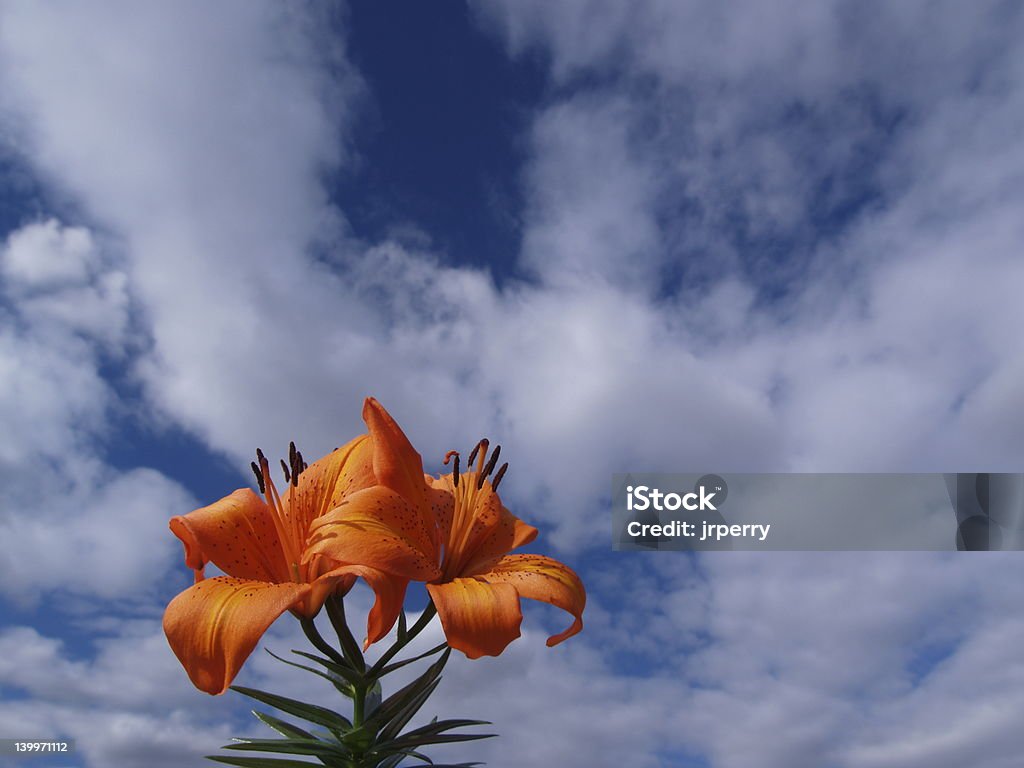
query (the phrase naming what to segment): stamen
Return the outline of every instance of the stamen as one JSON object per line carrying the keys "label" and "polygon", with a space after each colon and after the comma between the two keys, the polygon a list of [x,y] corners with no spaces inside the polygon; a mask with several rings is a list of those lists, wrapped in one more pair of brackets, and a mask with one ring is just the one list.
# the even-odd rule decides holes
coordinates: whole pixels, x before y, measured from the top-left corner
{"label": "stamen", "polygon": [[500,454],[501,446],[497,445],[494,452],[483,470],[483,476],[485,477],[490,475],[495,465]]}
{"label": "stamen", "polygon": [[294,441],[290,441],[289,446],[289,463],[294,469],[297,450]]}
{"label": "stamen", "polygon": [[485,454],[486,452],[488,442],[485,437],[477,443],[472,450],[468,458],[467,466],[472,467],[475,459],[480,448],[483,447]]}
{"label": "stamen", "polygon": [[459,478],[460,456],[457,450],[449,450],[445,455],[443,462],[444,465],[448,465],[453,456],[455,460],[453,472],[453,483],[456,488],[459,484]]}
{"label": "stamen", "polygon": [[280,463],[284,476],[286,483],[289,483],[291,479],[290,472],[287,464],[281,458]]}
{"label": "stamen", "polygon": [[293,470],[293,485],[297,487],[300,474],[309,466],[305,462],[300,451],[295,451],[295,462]]}
{"label": "stamen", "polygon": [[256,478],[261,495],[265,493],[265,484],[262,472],[256,462],[251,462],[250,466]]}
{"label": "stamen", "polygon": [[508,468],[508,462],[505,462],[499,469],[492,482],[492,490],[497,491],[498,487]]}
{"label": "stamen", "polygon": [[[301,561],[301,538],[294,529],[295,525],[292,515],[286,515],[282,501],[273,480],[269,467],[269,462],[261,449],[257,449],[256,453],[259,465],[253,467],[260,485],[260,489],[270,510],[276,534],[285,557],[286,562],[295,564]],[[297,578],[294,573],[290,573],[291,578]],[[301,570],[298,575],[303,577]],[[281,573],[278,577],[283,576],[288,577]]]}
{"label": "stamen", "polygon": [[[499,455],[501,447],[498,445],[485,466],[479,474],[477,478],[477,490],[482,489],[483,484],[488,475],[491,473]],[[484,460],[481,457],[481,462]]]}

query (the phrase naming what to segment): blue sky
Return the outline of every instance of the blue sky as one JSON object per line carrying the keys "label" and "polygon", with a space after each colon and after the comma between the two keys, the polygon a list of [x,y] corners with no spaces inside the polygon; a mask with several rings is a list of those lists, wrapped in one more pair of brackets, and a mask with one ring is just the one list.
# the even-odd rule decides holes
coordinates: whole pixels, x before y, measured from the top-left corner
{"label": "blue sky", "polygon": [[[0,4],[0,480],[0,735],[77,738],[76,766],[191,766],[234,734],[253,731],[243,702],[196,693],[166,646],[159,624],[164,604],[190,581],[166,521],[245,484],[252,448],[281,452],[291,438],[314,457],[359,433],[362,397],[379,397],[436,471],[444,452],[489,435],[512,463],[502,491],[509,508],[542,530],[537,549],[576,565],[590,590],[584,633],[552,650],[542,640],[564,617],[542,606],[527,612],[524,635],[498,659],[452,663],[436,711],[494,720],[503,738],[453,752],[500,768],[516,765],[754,768],[1009,768],[1024,750],[1023,565],[1017,555],[934,553],[614,553],[609,550],[609,476],[620,471],[1019,471],[1024,461],[1024,259],[1024,17],[1012,3],[506,2],[502,3],[211,4]],[[238,681],[302,694],[301,682],[258,653]],[[291,623],[278,621],[266,638],[268,648],[304,647]]]}

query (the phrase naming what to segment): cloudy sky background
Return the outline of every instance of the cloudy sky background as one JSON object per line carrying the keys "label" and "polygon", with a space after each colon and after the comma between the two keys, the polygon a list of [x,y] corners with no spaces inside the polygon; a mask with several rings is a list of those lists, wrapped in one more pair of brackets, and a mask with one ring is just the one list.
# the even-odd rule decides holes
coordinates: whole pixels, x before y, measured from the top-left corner
{"label": "cloudy sky background", "polygon": [[[577,565],[590,590],[585,633],[552,650],[542,640],[564,617],[545,607],[528,611],[524,635],[500,659],[451,663],[436,711],[493,720],[502,737],[451,752],[493,766],[787,768],[1009,768],[1024,750],[1024,561],[1011,554],[637,554],[609,552],[608,482],[613,471],[1021,471],[1024,445],[1024,14],[1016,3],[517,2],[447,4],[0,4],[0,482],[0,736],[77,738],[76,766],[193,766],[233,734],[258,732],[242,701],[196,693],[167,648],[159,624],[164,604],[190,581],[166,520],[249,482],[245,468],[255,445],[278,454],[292,438],[312,457],[359,433],[361,398],[373,393],[392,411],[435,471],[445,451],[489,435],[510,459],[505,503],[543,531],[538,549]],[[238,682],[301,692],[289,671],[258,653]],[[282,620],[265,641],[276,650],[305,646]]]}

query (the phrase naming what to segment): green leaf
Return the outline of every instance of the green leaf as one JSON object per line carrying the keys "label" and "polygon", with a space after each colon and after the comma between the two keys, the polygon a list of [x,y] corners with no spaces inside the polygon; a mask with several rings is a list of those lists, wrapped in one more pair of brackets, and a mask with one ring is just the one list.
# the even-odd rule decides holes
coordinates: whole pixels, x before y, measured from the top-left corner
{"label": "green leaf", "polygon": [[243,768],[309,768],[318,764],[306,761],[276,758],[256,757],[231,757],[206,755],[207,759],[226,764]]}
{"label": "green leaf", "polygon": [[447,642],[443,642],[438,645],[423,653],[409,659],[398,662],[386,666],[378,673],[382,676],[405,666],[442,651],[447,646]]}
{"label": "green leaf", "polygon": [[252,714],[271,728],[285,736],[291,738],[296,738],[317,739],[314,735],[298,727],[265,713],[256,710],[252,710]]}
{"label": "green leaf", "polygon": [[403,644],[408,641],[408,630],[406,613],[403,606],[398,619],[397,638],[398,643]]}
{"label": "green leaf", "polygon": [[224,746],[223,749],[227,749],[239,751],[259,751],[288,754],[346,758],[350,756],[350,750],[341,744],[317,740],[295,739],[240,739],[237,743]]}
{"label": "green leaf", "polygon": [[428,756],[410,749],[399,750],[394,756],[393,754],[392,759],[396,758],[400,761],[406,757],[411,757],[429,765],[433,765],[433,761]]}
{"label": "green leaf", "polygon": [[334,731],[346,732],[352,728],[352,723],[342,715],[332,710],[255,689],[239,686],[231,686],[231,689],[287,713],[328,728]]}
{"label": "green leaf", "polygon": [[325,600],[325,607],[329,618],[339,638],[345,659],[357,673],[364,673],[366,668],[362,651],[352,635],[347,623],[345,615],[344,603],[342,598],[335,597]]}
{"label": "green leaf", "polygon": [[440,677],[429,683],[425,688],[409,699],[406,703],[390,720],[380,733],[379,740],[383,742],[389,741],[397,736],[405,726],[423,706],[440,682]]}
{"label": "green leaf", "polygon": [[453,719],[438,721],[434,721],[429,724],[408,732],[403,736],[409,736],[427,734],[435,734],[456,728],[480,725],[492,725],[490,721],[463,719]]}
{"label": "green leaf", "polygon": [[410,700],[419,695],[422,690],[437,680],[452,651],[449,647],[437,661],[433,664],[418,678],[387,698],[383,702],[372,718],[368,718],[366,727],[378,730],[390,721],[401,711],[406,707]]}
{"label": "green leaf", "polygon": [[[304,670],[323,678],[327,680],[340,692],[344,695],[352,696],[348,689],[348,683],[339,680],[337,676],[333,676],[317,669],[288,660],[275,654],[268,649],[263,649],[270,655],[277,660],[288,665]],[[300,653],[297,650],[292,653]]]}
{"label": "green leaf", "polygon": [[365,678],[361,673],[357,672],[349,667],[341,665],[333,661],[311,653],[297,650],[293,650],[292,652],[317,663],[346,680],[354,686],[365,684]]}
{"label": "green leaf", "polygon": [[386,744],[387,752],[396,749],[404,749],[412,747],[434,744],[450,743],[470,741],[496,737],[498,734],[439,734],[435,735],[425,735],[417,737],[403,736]]}
{"label": "green leaf", "polygon": [[380,708],[382,700],[382,690],[380,681],[376,680],[373,685],[366,693],[364,704],[366,717],[372,716],[374,712]]}

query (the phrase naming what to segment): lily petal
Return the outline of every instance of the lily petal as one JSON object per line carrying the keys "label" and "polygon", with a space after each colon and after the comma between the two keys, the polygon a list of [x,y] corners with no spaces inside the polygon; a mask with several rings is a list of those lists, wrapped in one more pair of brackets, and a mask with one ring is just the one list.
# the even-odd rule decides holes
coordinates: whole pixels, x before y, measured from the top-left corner
{"label": "lily petal", "polygon": [[251,490],[246,488],[237,490],[216,502],[185,515],[173,517],[169,524],[171,530],[184,544],[186,565],[199,573],[207,562],[212,562],[229,575],[237,578],[272,582],[289,581],[289,570],[282,551],[270,508]]}
{"label": "lily petal", "polygon": [[342,564],[366,565],[403,578],[427,581],[437,578],[440,574],[427,523],[420,510],[404,497],[384,486],[375,486],[358,492],[346,498],[341,505],[313,522],[304,557],[304,563],[318,553]]}
{"label": "lily petal", "polygon": [[219,694],[225,691],[266,630],[284,611],[301,602],[310,590],[309,585],[291,583],[277,584],[226,577],[214,577],[197,583],[174,598],[165,611],[163,625],[169,644],[197,688],[211,694]]}
{"label": "lily petal", "polygon": [[488,573],[481,574],[477,577],[493,585],[505,584],[512,585],[520,596],[552,604],[572,614],[575,618],[573,624],[563,632],[548,638],[547,645],[552,647],[582,630],[582,615],[586,601],[586,594],[582,582],[574,571],[558,561],[541,555],[511,555],[501,559]]}
{"label": "lily petal", "polygon": [[[375,602],[368,615],[367,622],[367,632],[363,647],[364,652],[372,644],[384,638],[394,626],[401,612],[409,580],[394,576],[374,568],[357,565],[346,565],[333,570],[321,578],[332,577],[349,578],[362,577],[375,593]],[[317,584],[312,586],[316,590]]]}
{"label": "lily petal", "polygon": [[451,482],[444,483],[444,478],[438,479],[428,475],[424,475],[424,481],[427,486],[427,499],[431,506],[438,530],[438,537],[440,542],[447,542],[453,524],[455,505],[455,498],[451,490]]}
{"label": "lily petal", "polygon": [[427,589],[437,609],[449,646],[464,652],[468,658],[473,659],[486,655],[497,656],[514,640],[519,637],[522,617],[518,594],[512,584],[498,583],[486,583],[470,578],[458,578],[450,582],[439,584],[428,584]]}
{"label": "lily petal", "polygon": [[345,496],[376,484],[373,472],[373,453],[372,444],[368,435],[362,435],[311,464],[300,474],[297,486],[284,494],[283,502],[289,516],[298,515],[301,522],[300,530],[307,531],[312,521],[339,505]]}
{"label": "lily petal", "polygon": [[[368,427],[373,444],[373,468],[377,481],[405,498],[425,515],[429,513],[431,508],[427,498],[427,486],[424,480],[422,459],[399,426],[375,398],[367,398],[364,403],[363,418]],[[428,527],[431,541],[435,549],[440,545],[435,521],[430,519]]]}
{"label": "lily petal", "polygon": [[[470,519],[464,524],[469,528],[461,533],[457,531],[451,552],[446,553],[445,561],[450,565],[450,572],[446,566],[446,573],[452,575],[471,576],[488,570],[503,556],[512,550],[533,541],[538,533],[536,528],[523,522],[505,507],[489,481],[485,481],[472,499],[473,506]],[[445,490],[455,498],[458,493],[466,491],[454,485],[453,475],[449,474],[430,481],[434,495]],[[444,540],[450,541],[450,522],[447,530],[443,531]],[[471,481],[472,475],[468,475],[466,479]]]}

